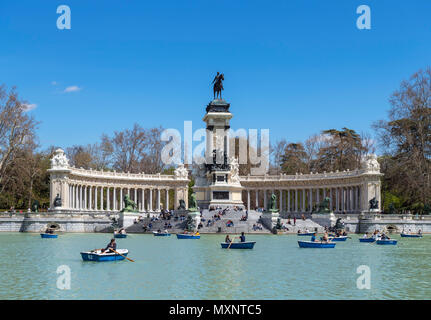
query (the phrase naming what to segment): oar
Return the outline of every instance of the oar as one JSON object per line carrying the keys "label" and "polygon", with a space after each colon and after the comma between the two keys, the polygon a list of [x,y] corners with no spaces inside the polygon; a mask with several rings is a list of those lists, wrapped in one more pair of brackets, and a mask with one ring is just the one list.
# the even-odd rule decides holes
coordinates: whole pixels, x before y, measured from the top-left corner
{"label": "oar", "polygon": [[112,250],[116,253],[125,258],[132,262],[133,262],[135,261],[121,254],[115,250],[111,248],[111,250]]}
{"label": "oar", "polygon": [[233,243],[235,238],[236,238],[238,237],[233,237],[233,238],[229,245],[227,249],[230,249],[231,244]]}

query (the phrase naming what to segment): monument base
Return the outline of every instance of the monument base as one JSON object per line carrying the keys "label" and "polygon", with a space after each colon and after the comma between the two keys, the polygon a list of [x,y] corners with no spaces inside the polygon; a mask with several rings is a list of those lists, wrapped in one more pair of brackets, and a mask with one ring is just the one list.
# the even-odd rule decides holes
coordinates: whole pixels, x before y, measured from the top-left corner
{"label": "monument base", "polygon": [[333,212],[329,212],[331,213],[313,213],[311,216],[311,220],[320,225],[324,227],[331,227],[335,226],[337,218],[336,217]]}
{"label": "monument base", "polygon": [[272,231],[273,229],[276,225],[279,218],[279,212],[277,211],[266,211],[264,212],[263,212],[260,218],[262,222],[262,226],[263,225],[268,229]]}
{"label": "monument base", "polygon": [[140,215],[139,212],[120,212],[119,215],[119,224],[121,227],[126,229],[131,226],[134,225],[134,221],[139,218]]}

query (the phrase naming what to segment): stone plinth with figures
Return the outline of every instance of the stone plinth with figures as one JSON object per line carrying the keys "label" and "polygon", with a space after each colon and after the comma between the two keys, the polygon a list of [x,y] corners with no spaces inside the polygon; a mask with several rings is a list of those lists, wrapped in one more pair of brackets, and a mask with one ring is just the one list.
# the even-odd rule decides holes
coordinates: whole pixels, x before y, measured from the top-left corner
{"label": "stone plinth with figures", "polygon": [[206,143],[205,164],[200,164],[195,171],[195,185],[193,189],[196,194],[197,203],[200,208],[233,207],[244,207],[242,199],[242,188],[239,177],[239,166],[238,159],[229,156],[229,138],[230,120],[233,115],[229,110],[230,104],[221,99],[215,99],[210,102],[206,108],[206,113],[203,120],[206,124]]}

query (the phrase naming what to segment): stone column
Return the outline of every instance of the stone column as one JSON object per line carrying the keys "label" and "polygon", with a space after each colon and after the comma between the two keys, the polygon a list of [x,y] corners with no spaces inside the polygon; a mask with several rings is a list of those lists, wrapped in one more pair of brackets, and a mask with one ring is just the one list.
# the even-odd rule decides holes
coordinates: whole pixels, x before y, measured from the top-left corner
{"label": "stone column", "polygon": [[136,204],[137,205],[138,205],[137,190],[137,188],[134,188],[134,200]]}
{"label": "stone column", "polygon": [[166,191],[166,195],[165,199],[166,205],[165,203],[166,208],[164,209],[169,210],[170,210],[169,203],[169,188],[167,188]]}
{"label": "stone column", "polygon": [[280,199],[279,204],[279,212],[282,212],[283,210],[283,190],[281,189],[280,188],[279,193],[280,198],[279,201]]}
{"label": "stone column", "polygon": [[250,211],[250,190],[247,190],[247,210]]}
{"label": "stone column", "polygon": [[302,212],[306,212],[306,191],[304,187],[302,194],[303,197],[302,202]]}
{"label": "stone column", "polygon": [[97,196],[98,188],[99,187],[95,186],[94,195],[94,210],[98,210],[98,198]]}
{"label": "stone column", "polygon": [[297,189],[293,190],[295,191],[294,206],[294,211],[297,212],[298,212],[298,191]]}
{"label": "stone column", "polygon": [[259,197],[258,199],[259,195],[259,191],[257,188],[255,191],[255,197],[256,203],[255,201],[256,210],[259,206]]}
{"label": "stone column", "polygon": [[331,211],[335,210],[333,208],[333,192],[331,187],[330,190],[330,209]]}
{"label": "stone column", "polygon": [[291,196],[290,193],[290,189],[288,189],[287,192],[287,212],[290,212],[291,211],[290,200]]}
{"label": "stone column", "polygon": [[341,189],[342,198],[341,196],[342,200],[342,206],[341,211],[343,212],[345,211],[346,199],[345,200],[346,194],[345,189],[343,186]]}
{"label": "stone column", "polygon": [[265,189],[263,190],[264,194],[264,210],[267,210],[267,190]]}
{"label": "stone column", "polygon": [[327,198],[326,197],[326,188],[323,188],[323,199]]}
{"label": "stone column", "polygon": [[153,212],[151,211],[153,211],[152,206],[153,203],[152,198],[153,189],[149,189],[149,211]]}
{"label": "stone column", "polygon": [[92,186],[88,187],[90,188],[89,191],[89,210],[93,210],[93,201],[92,196],[93,188]]}
{"label": "stone column", "polygon": [[179,206],[178,190],[178,189],[176,186],[174,189],[174,210],[176,210]]}
{"label": "stone column", "polygon": [[309,190],[309,210],[310,214],[312,212],[313,204],[313,190],[311,187]]}
{"label": "stone column", "polygon": [[103,211],[104,211],[103,195],[103,190],[104,190],[103,186],[101,186],[100,195],[100,210]]}
{"label": "stone column", "polygon": [[116,211],[117,211],[117,200],[116,191],[116,187],[114,187],[113,190],[113,210]]}
{"label": "stone column", "polygon": [[106,210],[109,211],[110,211],[110,187],[108,187],[106,188],[107,192],[107,196],[106,203],[107,201]]}
{"label": "stone column", "polygon": [[184,188],[183,192],[184,200],[186,204],[186,207],[188,210],[189,206],[188,191],[188,188]]}
{"label": "stone column", "polygon": [[316,191],[316,200],[317,204],[320,204],[320,188],[317,188]]}
{"label": "stone column", "polygon": [[159,188],[157,188],[157,200],[156,205],[157,211],[161,212],[159,211],[161,211],[160,204],[160,193],[161,193]]}
{"label": "stone column", "polygon": [[82,200],[82,192],[83,194],[82,189],[82,185],[80,185],[79,190],[79,210],[82,210],[83,209]]}

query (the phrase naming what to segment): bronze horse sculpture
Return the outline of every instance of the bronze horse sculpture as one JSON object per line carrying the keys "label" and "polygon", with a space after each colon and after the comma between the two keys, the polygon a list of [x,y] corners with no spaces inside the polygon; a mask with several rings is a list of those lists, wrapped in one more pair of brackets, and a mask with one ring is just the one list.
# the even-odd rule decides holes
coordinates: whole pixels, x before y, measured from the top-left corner
{"label": "bronze horse sculpture", "polygon": [[217,74],[214,79],[212,83],[214,84],[213,89],[214,95],[214,99],[216,99],[216,97],[222,99],[222,90],[224,90],[222,81],[224,81],[224,75],[217,72]]}

